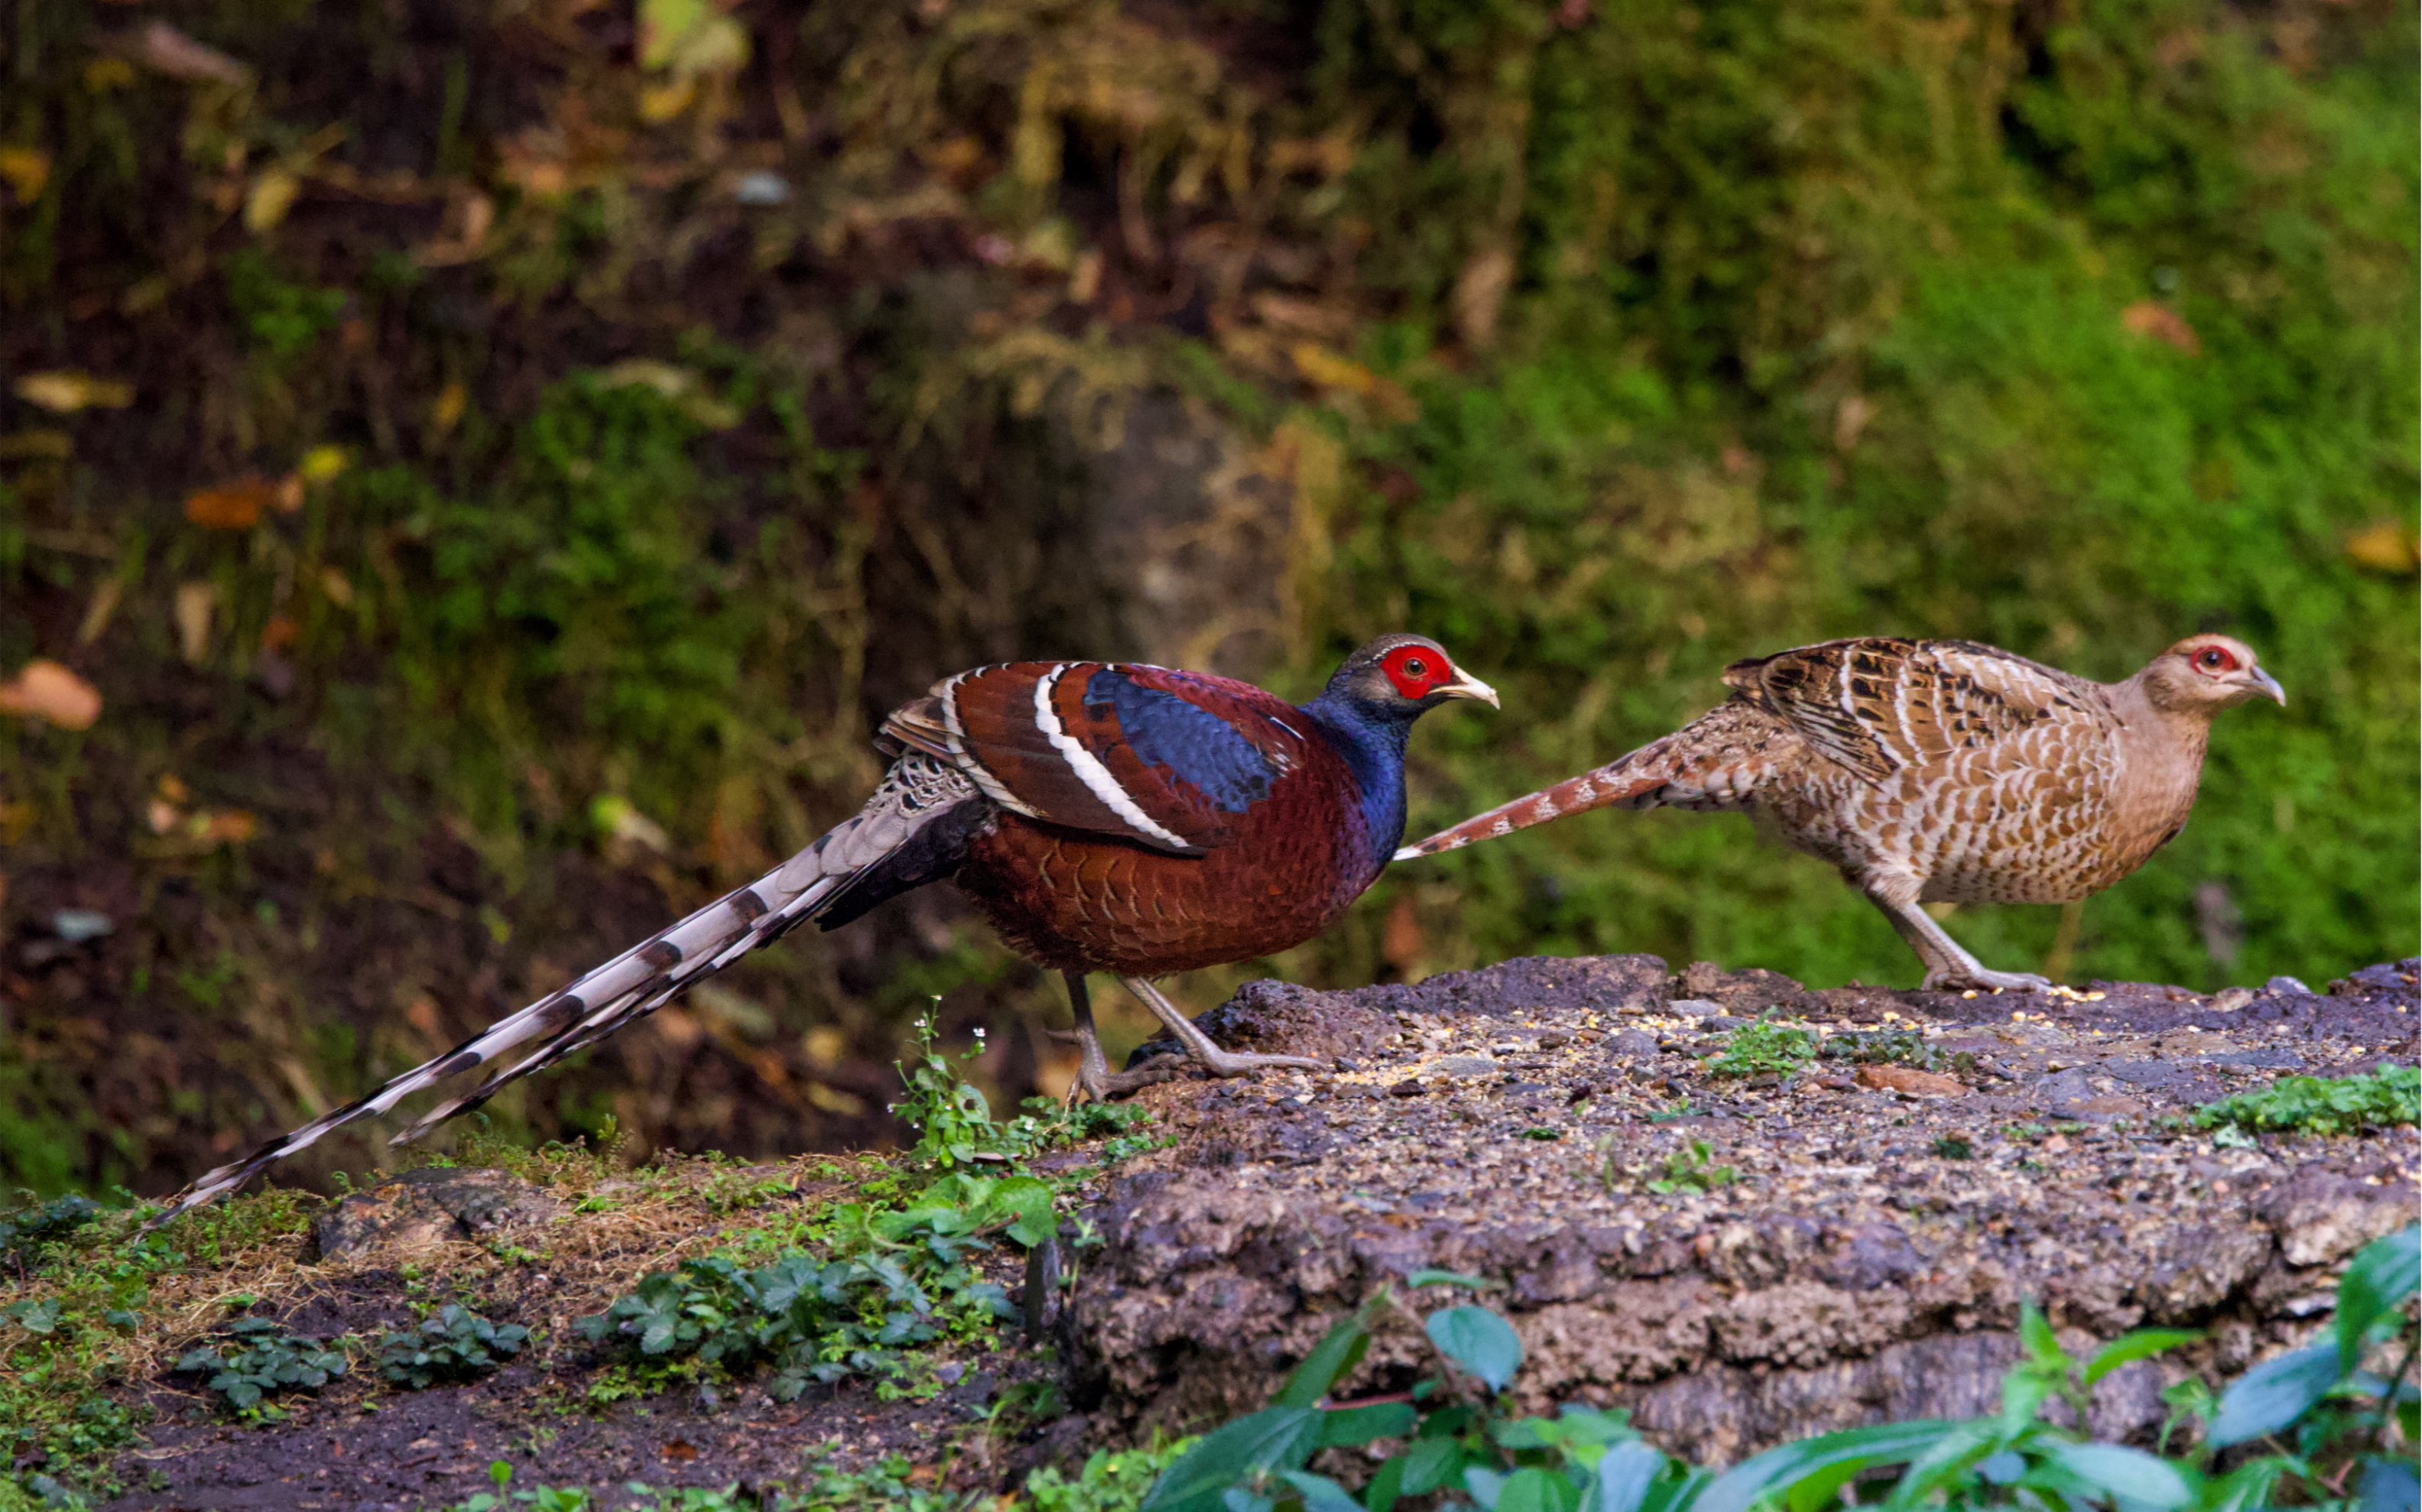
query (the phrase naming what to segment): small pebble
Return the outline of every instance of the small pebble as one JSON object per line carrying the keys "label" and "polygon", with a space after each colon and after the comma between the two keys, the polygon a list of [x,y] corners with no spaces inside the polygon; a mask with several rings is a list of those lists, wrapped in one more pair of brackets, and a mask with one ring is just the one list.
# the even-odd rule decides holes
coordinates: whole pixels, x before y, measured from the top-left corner
{"label": "small pebble", "polygon": [[1387,1088],[1387,1095],[1392,1097],[1408,1098],[1421,1096],[1426,1090],[1418,1079],[1408,1078],[1392,1084]]}

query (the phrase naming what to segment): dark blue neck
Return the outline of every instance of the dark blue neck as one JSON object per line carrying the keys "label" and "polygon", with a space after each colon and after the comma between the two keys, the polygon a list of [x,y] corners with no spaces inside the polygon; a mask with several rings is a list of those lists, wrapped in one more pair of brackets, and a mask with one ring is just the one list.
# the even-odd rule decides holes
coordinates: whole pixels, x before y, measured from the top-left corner
{"label": "dark blue neck", "polygon": [[1374,870],[1385,867],[1401,843],[1407,820],[1404,760],[1414,711],[1379,710],[1360,700],[1330,692],[1300,708],[1344,759],[1355,779]]}

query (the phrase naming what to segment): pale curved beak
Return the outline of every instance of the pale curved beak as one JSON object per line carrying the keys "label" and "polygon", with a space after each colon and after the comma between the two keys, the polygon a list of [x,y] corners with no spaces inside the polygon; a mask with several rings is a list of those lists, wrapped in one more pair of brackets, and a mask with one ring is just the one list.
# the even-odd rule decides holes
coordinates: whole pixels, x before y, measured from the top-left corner
{"label": "pale curved beak", "polygon": [[1502,708],[1498,693],[1489,685],[1458,668],[1456,680],[1442,685],[1437,689],[1438,695],[1447,698],[1466,699],[1483,701],[1494,708]]}
{"label": "pale curved beak", "polygon": [[2282,707],[2286,705],[2286,697],[2281,685],[2266,671],[2257,667],[2250,669],[2248,680],[2255,688]]}

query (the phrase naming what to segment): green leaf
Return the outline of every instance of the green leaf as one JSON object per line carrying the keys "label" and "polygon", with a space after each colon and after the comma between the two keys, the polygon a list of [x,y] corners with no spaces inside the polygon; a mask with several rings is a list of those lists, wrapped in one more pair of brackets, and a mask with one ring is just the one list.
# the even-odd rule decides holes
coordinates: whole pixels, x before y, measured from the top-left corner
{"label": "green leaf", "polygon": [[1321,1448],[1356,1447],[1382,1439],[1402,1437],[1410,1433],[1418,1423],[1418,1413],[1407,1403],[1389,1403],[1361,1408],[1324,1411],[1320,1442]]}
{"label": "green leaf", "polygon": [[2065,1367],[2068,1362],[2045,1316],[2031,1300],[2022,1301],[2019,1333],[2022,1347],[2034,1363],[2046,1367]]}
{"label": "green leaf", "polygon": [[1361,1359],[1369,1347],[1368,1320],[1369,1304],[1334,1325],[1291,1374],[1286,1384],[1274,1399],[1273,1406],[1313,1409]]}
{"label": "green leaf", "polygon": [[2273,1489],[2288,1470],[2291,1462],[2281,1457],[2272,1456],[2248,1461],[2207,1487],[2198,1512],[2253,1512],[2274,1505]]}
{"label": "green leaf", "polygon": [[1566,1476],[1537,1467],[1526,1467],[1514,1471],[1502,1484],[1495,1505],[1496,1512],[1574,1512],[1580,1502],[1581,1492]]}
{"label": "green leaf", "polygon": [[2090,1388],[2113,1371],[2133,1362],[2150,1358],[2201,1338],[2201,1332],[2194,1331],[2155,1329],[2137,1331],[2125,1335],[2106,1346],[2094,1356],[2084,1370],[2084,1384]]}
{"label": "green leaf", "polygon": [[1460,1306],[1433,1313],[1425,1321],[1425,1331],[1439,1349],[1457,1365],[1496,1391],[1502,1391],[1521,1366],[1523,1352],[1519,1338],[1506,1321],[1489,1309],[1474,1306]]}
{"label": "green leaf", "polygon": [[2195,1500],[2193,1490],[2176,1467],[2151,1455],[2120,1445],[2098,1443],[2077,1444],[2054,1441],[2048,1458],[2080,1482],[2097,1488],[2114,1501],[2158,1509],[2183,1507]]}
{"label": "green leaf", "polygon": [[1441,1285],[1461,1287],[1476,1291],[1487,1288],[1492,1284],[1484,1278],[1444,1269],[1424,1268],[1412,1272],[1406,1278],[1406,1285],[1415,1289]]}
{"label": "green leaf", "polygon": [[1462,1445],[1451,1437],[1424,1437],[1416,1442],[1401,1458],[1405,1467],[1401,1481],[1402,1494],[1423,1495],[1455,1482],[1466,1458]]}
{"label": "green leaf", "polygon": [[1747,1459],[1716,1478],[1693,1502],[1691,1512],[1744,1512],[1769,1496],[1781,1497],[1794,1512],[1830,1497],[1851,1478],[1869,1468],[1907,1463],[1925,1454],[1957,1425],[1933,1419],[1830,1433],[1785,1445]]}
{"label": "green leaf", "polygon": [[1399,1455],[1385,1461],[1364,1488],[1363,1504],[1368,1512],[1392,1512],[1395,1503],[1402,1497],[1407,1465],[1407,1456]]}
{"label": "green leaf", "polygon": [[2341,1371],[2352,1371],[2359,1363],[2369,1334],[2422,1285],[2422,1224],[2412,1224],[2366,1247],[2351,1265],[2338,1287],[2336,1330]]}
{"label": "green leaf", "polygon": [[1495,1512],[1506,1479],[1504,1473],[1474,1464],[1464,1469],[1463,1481],[1466,1489],[1479,1505],[1489,1512]]}
{"label": "green leaf", "polygon": [[2355,1505],[2359,1512],[2415,1512],[2422,1507],[2422,1475],[2417,1475],[2417,1467],[2411,1458],[2393,1458],[2377,1455],[2367,1457],[2358,1485]]}
{"label": "green leaf", "polygon": [[2225,1448],[2278,1432],[2298,1421],[2336,1385],[2342,1374],[2335,1342],[2309,1347],[2267,1362],[2246,1374],[2222,1395],[2207,1439],[2213,1448]]}
{"label": "green leaf", "polygon": [[1614,1444],[1599,1461],[1593,1479],[1581,1503],[1581,1512],[1639,1512],[1652,1485],[1667,1465],[1666,1456],[1643,1441]]}
{"label": "green leaf", "polygon": [[995,1210],[1014,1213],[1015,1218],[1007,1230],[1009,1236],[1023,1247],[1031,1249],[1056,1235],[1058,1222],[1051,1188],[1034,1177],[1014,1176],[1005,1179],[991,1198]]}
{"label": "green leaf", "polygon": [[1256,1474],[1275,1470],[1298,1469],[1318,1445],[1322,1413],[1311,1408],[1277,1406],[1230,1423],[1202,1439],[1193,1449],[1163,1473],[1142,1504],[1143,1512],[1167,1512],[1210,1504],[1218,1493]]}
{"label": "green leaf", "polygon": [[1957,1480],[1994,1454],[2006,1438],[2000,1424],[1992,1419],[1958,1424],[1942,1434],[1933,1446],[1912,1459],[1894,1488],[1887,1505],[1895,1512],[1930,1503],[1935,1493]]}
{"label": "green leaf", "polygon": [[1290,1471],[1282,1473],[1280,1478],[1300,1495],[1305,1512],[1364,1512],[1363,1508],[1338,1483],[1326,1477],[1303,1472]]}

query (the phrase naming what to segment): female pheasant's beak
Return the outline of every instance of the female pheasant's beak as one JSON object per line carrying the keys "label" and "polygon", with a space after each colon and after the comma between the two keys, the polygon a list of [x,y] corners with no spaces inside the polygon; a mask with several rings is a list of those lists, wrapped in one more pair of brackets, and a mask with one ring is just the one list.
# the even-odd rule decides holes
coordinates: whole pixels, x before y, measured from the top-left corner
{"label": "female pheasant's beak", "polygon": [[1493,708],[1502,708],[1497,692],[1491,686],[1457,668],[1455,681],[1440,685],[1436,691],[1436,696],[1444,698],[1466,699],[1484,701]]}
{"label": "female pheasant's beak", "polygon": [[2244,678],[2245,683],[2261,696],[2267,697],[2284,708],[2286,701],[2285,692],[2280,684],[2266,671],[2258,667],[2247,669]]}

